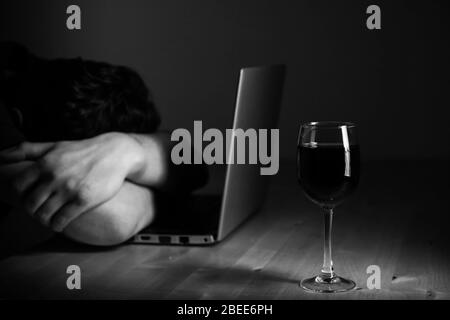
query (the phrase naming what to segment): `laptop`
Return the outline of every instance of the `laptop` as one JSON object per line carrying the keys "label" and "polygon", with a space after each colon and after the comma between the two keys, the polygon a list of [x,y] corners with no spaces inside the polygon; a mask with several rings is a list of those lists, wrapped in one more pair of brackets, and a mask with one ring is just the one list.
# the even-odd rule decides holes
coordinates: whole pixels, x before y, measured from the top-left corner
{"label": "laptop", "polygon": [[[201,194],[182,196],[175,200],[171,199],[161,200],[162,205],[157,205],[158,215],[154,222],[135,236],[131,241],[135,243],[180,245],[210,245],[221,241],[251,216],[260,209],[265,198],[269,176],[261,175],[260,171],[261,165],[249,164],[224,164],[226,167],[222,195]],[[280,65],[243,68],[240,72],[234,116],[233,129],[273,129],[277,126],[285,74],[285,65]],[[232,151],[227,156],[234,156]]]}

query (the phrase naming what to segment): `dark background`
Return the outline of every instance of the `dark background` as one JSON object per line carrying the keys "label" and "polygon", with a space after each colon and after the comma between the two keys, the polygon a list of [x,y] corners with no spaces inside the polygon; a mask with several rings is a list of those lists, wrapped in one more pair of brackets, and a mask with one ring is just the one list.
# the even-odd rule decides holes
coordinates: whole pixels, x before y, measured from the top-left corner
{"label": "dark background", "polygon": [[[450,222],[447,199],[450,192],[449,103],[449,1],[278,0],[29,0],[0,0],[0,40],[14,40],[26,45],[31,51],[48,58],[77,56],[131,66],[141,74],[153,92],[166,129],[191,128],[194,120],[204,120],[204,127],[231,127],[239,69],[243,66],[276,63],[287,63],[288,70],[280,121],[282,158],[294,161],[299,123],[316,120],[338,120],[355,121],[358,125],[364,165],[361,184],[353,198],[338,208],[339,219],[335,219],[337,246],[343,242],[352,261],[370,264],[374,261],[385,267],[382,273],[390,284],[392,275],[417,275],[419,284],[411,281],[411,289],[422,288],[428,299],[433,293],[432,289],[448,293],[449,283],[444,270],[448,270],[450,236],[446,227]],[[270,197],[273,221],[279,221],[280,211],[305,220],[307,242],[297,241],[273,257],[282,258],[315,243],[319,243],[321,221],[318,207],[303,197],[295,179],[295,164],[282,165]],[[37,223],[25,216],[9,214],[0,225],[0,258],[24,249],[52,235],[44,228],[37,234]],[[82,12],[82,31],[69,31],[66,27],[66,7],[72,4],[80,5]],[[371,4],[380,5],[382,12],[382,31],[366,29],[366,7]],[[11,264],[17,271],[11,287],[3,286],[3,291],[20,292],[20,284],[34,278],[20,272],[24,266]],[[42,267],[32,284],[52,282],[53,273]],[[131,254],[131,260],[124,258],[127,270],[139,254]],[[396,246],[400,241],[403,248],[399,254]],[[12,273],[0,272],[7,279]],[[63,246],[63,253],[71,246]]]}
{"label": "dark background", "polygon": [[[81,57],[131,66],[142,75],[153,92],[166,130],[181,127],[192,128],[193,120],[204,120],[204,127],[231,128],[239,67],[283,62],[289,66],[280,121],[282,158],[294,158],[297,130],[300,123],[315,120],[351,120],[358,124],[364,160],[449,158],[448,94],[449,62],[448,5],[443,1],[298,1],[276,0],[226,1],[194,0],[190,1],[158,0],[153,1],[83,0],[72,1],[50,0],[32,1],[1,1],[0,8],[0,40],[16,40],[43,57]],[[82,31],[69,31],[66,27],[66,7],[77,3],[82,9]],[[366,7],[371,4],[380,5],[382,14],[382,29],[371,31],[366,28]]]}

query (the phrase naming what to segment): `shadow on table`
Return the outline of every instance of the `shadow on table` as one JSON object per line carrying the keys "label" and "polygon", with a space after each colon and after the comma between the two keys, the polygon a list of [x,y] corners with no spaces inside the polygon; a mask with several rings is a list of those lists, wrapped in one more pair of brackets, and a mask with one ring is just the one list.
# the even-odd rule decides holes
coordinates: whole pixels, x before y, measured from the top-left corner
{"label": "shadow on table", "polygon": [[64,236],[55,235],[55,236],[29,250],[28,253],[30,254],[51,253],[87,253],[100,252],[111,251],[117,248],[119,246],[111,246],[105,247],[89,245],[76,242],[64,237]]}

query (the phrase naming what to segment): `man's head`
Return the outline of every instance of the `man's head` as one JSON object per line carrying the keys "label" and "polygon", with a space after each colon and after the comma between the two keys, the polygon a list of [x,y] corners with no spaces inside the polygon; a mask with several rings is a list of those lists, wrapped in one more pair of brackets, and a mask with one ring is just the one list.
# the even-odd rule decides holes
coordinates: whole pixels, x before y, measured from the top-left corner
{"label": "man's head", "polygon": [[23,130],[29,140],[36,141],[74,140],[88,138],[110,131],[141,133],[150,133],[156,130],[160,122],[160,118],[156,110],[148,89],[139,75],[129,68],[105,63],[84,60],[80,58],[68,59],[44,60],[29,54],[26,71],[15,75],[18,79],[15,84],[14,105],[21,111],[23,118]]}

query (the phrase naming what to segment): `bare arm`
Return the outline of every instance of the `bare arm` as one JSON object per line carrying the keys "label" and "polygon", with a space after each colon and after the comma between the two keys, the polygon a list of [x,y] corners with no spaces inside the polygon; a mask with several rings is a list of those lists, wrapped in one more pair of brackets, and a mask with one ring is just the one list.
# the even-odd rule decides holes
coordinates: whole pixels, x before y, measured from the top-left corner
{"label": "bare arm", "polygon": [[63,233],[68,237],[79,242],[95,245],[114,245],[119,244],[129,239],[152,222],[155,215],[155,201],[153,191],[147,188],[139,186],[129,182],[125,182],[114,197],[99,206],[84,213],[74,220],[64,229]]}
{"label": "bare arm", "polygon": [[55,232],[62,232],[73,221],[82,214],[98,207],[114,197],[122,187],[128,176],[133,175],[140,169],[139,164],[143,162],[142,150],[139,143],[134,139],[124,134],[111,133],[84,140],[42,143],[32,143],[26,142],[13,148],[0,152],[0,161],[3,165],[18,164],[28,161],[28,166],[13,176],[9,185],[14,193],[20,196],[20,204],[28,214],[37,219],[45,226],[51,227]]}
{"label": "bare arm", "polygon": [[[125,181],[115,196],[104,203],[82,214],[76,218],[64,229],[63,233],[68,237],[79,242],[95,245],[113,245],[121,243],[127,240],[149,224],[153,220],[155,213],[154,193],[150,189]],[[33,165],[33,161],[24,161],[22,162],[0,166],[0,201],[7,203],[12,206],[22,206],[19,196],[10,185],[14,181],[14,177]]]}
{"label": "bare arm", "polygon": [[[171,151],[174,144],[171,140],[168,133],[161,132],[153,134],[129,134],[129,136],[135,139],[140,145],[141,160],[135,169],[133,174],[128,175],[128,179],[136,183],[167,191],[178,192],[189,192],[205,185],[208,179],[208,172],[205,165],[174,165],[171,160]],[[191,152],[197,152],[195,149]]]}
{"label": "bare arm", "polygon": [[155,214],[154,195],[148,187],[169,191],[187,192],[205,183],[207,178],[206,167],[196,166],[173,166],[170,159],[171,143],[169,135],[164,133],[145,135],[130,135],[118,133],[112,133],[81,141],[38,144],[28,143],[0,153],[0,159],[4,164],[0,166],[0,194],[6,202],[19,204],[32,216],[56,231],[61,231],[69,237],[78,241],[98,245],[116,244],[125,241],[151,222]]}

